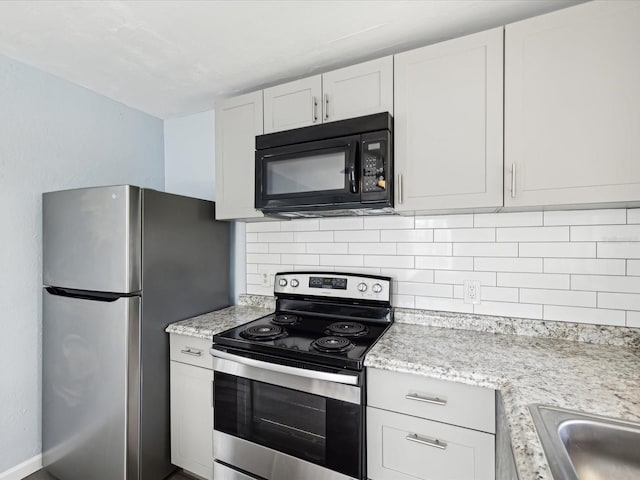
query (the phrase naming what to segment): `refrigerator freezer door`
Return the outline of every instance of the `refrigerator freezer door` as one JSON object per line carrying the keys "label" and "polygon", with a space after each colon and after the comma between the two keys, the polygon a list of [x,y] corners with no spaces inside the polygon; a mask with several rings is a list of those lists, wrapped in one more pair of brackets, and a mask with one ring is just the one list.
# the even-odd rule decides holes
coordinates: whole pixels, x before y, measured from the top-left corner
{"label": "refrigerator freezer door", "polygon": [[132,293],[141,291],[141,191],[138,187],[120,186],[88,188],[47,193],[43,194],[43,281],[45,285],[72,289],[120,293]]}
{"label": "refrigerator freezer door", "polygon": [[53,295],[43,289],[43,463],[46,469],[57,478],[68,480],[120,480],[137,478],[138,461],[136,457],[138,438],[138,356],[140,305],[140,297],[122,297],[110,302],[81,299]]}

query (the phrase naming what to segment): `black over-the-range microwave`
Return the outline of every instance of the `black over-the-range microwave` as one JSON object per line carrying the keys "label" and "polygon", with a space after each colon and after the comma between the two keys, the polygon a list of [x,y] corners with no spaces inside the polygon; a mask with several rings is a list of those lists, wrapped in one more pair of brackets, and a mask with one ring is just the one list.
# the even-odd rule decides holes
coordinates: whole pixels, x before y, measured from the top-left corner
{"label": "black over-the-range microwave", "polygon": [[381,113],[361,117],[263,135],[256,136],[255,171],[255,206],[267,215],[292,218],[343,215],[357,215],[393,213],[393,119],[389,113]]}

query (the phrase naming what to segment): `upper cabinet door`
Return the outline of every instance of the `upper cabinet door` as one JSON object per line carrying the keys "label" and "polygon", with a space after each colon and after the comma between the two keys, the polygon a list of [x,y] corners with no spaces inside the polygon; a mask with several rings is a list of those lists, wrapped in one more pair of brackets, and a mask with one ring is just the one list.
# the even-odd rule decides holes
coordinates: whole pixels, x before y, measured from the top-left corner
{"label": "upper cabinet door", "polygon": [[397,177],[395,207],[397,211],[436,211],[466,209],[492,210],[502,206],[503,182],[503,30],[503,27],[395,55],[395,165]]}
{"label": "upper cabinet door", "polygon": [[262,213],[255,209],[254,191],[255,187],[255,136],[263,133],[263,123],[262,90],[229,99],[218,104],[215,110],[215,142],[216,156],[215,163],[216,205],[216,219],[238,219],[263,217]]}
{"label": "upper cabinet door", "polygon": [[389,56],[323,74],[323,97],[322,101],[323,121],[328,122],[383,112],[393,113],[393,57]]}
{"label": "upper cabinet door", "polygon": [[505,206],[535,206],[640,201],[640,52],[640,2],[609,1],[587,3],[506,26],[505,78]]}
{"label": "upper cabinet door", "polygon": [[264,133],[269,133],[297,128],[321,123],[322,80],[320,75],[311,77],[264,89]]}

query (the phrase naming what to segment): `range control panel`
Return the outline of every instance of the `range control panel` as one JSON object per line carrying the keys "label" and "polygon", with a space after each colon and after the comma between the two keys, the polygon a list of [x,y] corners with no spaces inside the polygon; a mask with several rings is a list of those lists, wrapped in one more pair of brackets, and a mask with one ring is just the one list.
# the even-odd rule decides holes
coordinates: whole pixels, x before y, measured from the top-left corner
{"label": "range control panel", "polygon": [[391,294],[391,278],[383,277],[322,272],[288,272],[275,274],[274,294],[282,293],[299,295],[303,296],[308,295],[342,298],[363,299],[390,302]]}

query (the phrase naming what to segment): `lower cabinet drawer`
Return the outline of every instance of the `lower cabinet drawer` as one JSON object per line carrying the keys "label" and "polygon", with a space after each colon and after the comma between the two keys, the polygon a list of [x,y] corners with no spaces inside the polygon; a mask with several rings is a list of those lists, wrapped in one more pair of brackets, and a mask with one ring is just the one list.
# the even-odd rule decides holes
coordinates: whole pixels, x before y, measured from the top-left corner
{"label": "lower cabinet drawer", "polygon": [[368,477],[372,480],[493,480],[495,476],[495,436],[490,434],[406,415],[368,407],[367,412],[367,455]]}
{"label": "lower cabinet drawer", "polygon": [[212,357],[209,353],[212,343],[211,339],[205,339],[186,335],[176,334],[170,334],[170,359],[176,361],[213,370],[213,361]]}

